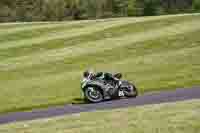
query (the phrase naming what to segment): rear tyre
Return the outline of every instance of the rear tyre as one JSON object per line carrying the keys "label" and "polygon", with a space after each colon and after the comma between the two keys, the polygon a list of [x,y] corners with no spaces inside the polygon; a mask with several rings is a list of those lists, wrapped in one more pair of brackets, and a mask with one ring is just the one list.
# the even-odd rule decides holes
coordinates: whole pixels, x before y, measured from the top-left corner
{"label": "rear tyre", "polygon": [[99,88],[95,86],[89,86],[85,88],[84,93],[86,101],[88,101],[94,103],[98,103],[102,101],[103,101],[103,95]]}
{"label": "rear tyre", "polygon": [[137,97],[138,95],[138,91],[136,87],[132,84],[130,84],[129,88],[124,88],[124,93],[126,97]]}

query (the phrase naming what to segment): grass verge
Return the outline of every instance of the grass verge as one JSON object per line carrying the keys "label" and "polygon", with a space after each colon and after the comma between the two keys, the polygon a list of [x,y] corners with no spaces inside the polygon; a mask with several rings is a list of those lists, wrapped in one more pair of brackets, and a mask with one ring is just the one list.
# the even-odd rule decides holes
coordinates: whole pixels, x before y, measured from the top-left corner
{"label": "grass verge", "polygon": [[71,116],[65,116],[54,118],[45,119],[23,122],[14,123],[0,126],[0,132],[5,133],[19,133],[23,132],[28,133],[37,133],[41,132],[56,133],[61,133],[59,132],[66,133],[100,133],[104,132],[115,133],[120,133],[124,132],[129,133],[135,132],[140,133],[173,133],[198,133],[200,129],[200,122],[199,124],[200,119],[199,115],[200,109],[199,110],[200,104],[200,100],[190,100],[192,101],[179,102],[175,103],[171,103],[156,105],[150,105],[142,107],[135,107],[137,108],[132,107],[125,109],[118,109],[107,111],[102,111],[86,113],[75,114]]}
{"label": "grass verge", "polygon": [[[9,29],[15,31],[13,34],[1,33],[3,37],[10,37],[12,41],[4,39],[0,46],[0,100],[0,113],[4,113],[12,111],[27,110],[34,108],[40,108],[52,105],[60,105],[66,103],[81,102],[80,82],[83,71],[88,68],[93,68],[99,71],[104,71],[119,72],[123,73],[124,78],[134,82],[139,89],[140,94],[147,92],[158,91],[183,87],[199,86],[200,65],[199,61],[200,55],[200,40],[199,36],[200,32],[200,14],[192,14],[190,15],[175,15],[172,17],[166,16],[139,18],[122,18],[105,20],[72,22],[48,23],[46,30],[44,27],[46,25],[34,24],[21,24],[16,33],[13,23]],[[31,25],[33,25],[35,34],[27,34],[27,31],[31,29]],[[77,28],[83,24],[84,28]],[[15,38],[17,32],[20,35]],[[0,28],[6,26],[1,24]],[[41,36],[39,33],[41,27]],[[69,27],[72,23],[73,27]]]}

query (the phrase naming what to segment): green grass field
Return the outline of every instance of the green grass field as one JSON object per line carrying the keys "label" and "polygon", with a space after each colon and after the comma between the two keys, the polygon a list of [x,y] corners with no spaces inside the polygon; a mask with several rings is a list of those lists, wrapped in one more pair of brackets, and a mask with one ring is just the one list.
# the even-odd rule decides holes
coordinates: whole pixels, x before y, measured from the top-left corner
{"label": "green grass field", "polygon": [[114,133],[134,133],[132,132],[141,133],[198,133],[200,130],[200,122],[199,124],[200,118],[199,114],[200,112],[200,100],[193,100],[191,101],[174,103],[157,105],[150,105],[142,107],[131,108],[106,111],[102,111],[86,113],[76,114],[72,116],[65,116],[53,118],[37,120],[32,121],[15,123],[11,124],[3,125],[0,126],[0,133],[41,133],[45,132],[50,133],[107,133],[105,132]]}
{"label": "green grass field", "polygon": [[189,15],[179,15],[135,18],[117,18],[102,20],[72,21],[68,22],[25,23],[14,23],[0,24],[0,106],[0,113],[44,107],[52,105],[57,105],[75,102],[82,102],[78,99],[82,97],[80,89],[80,82],[82,73],[85,69],[92,68],[98,71],[104,71],[119,72],[123,73],[125,78],[134,82],[139,89],[140,94],[147,92],[158,91],[170,89],[174,89],[177,87],[188,87],[200,85],[200,60],[200,14],[191,14]]}

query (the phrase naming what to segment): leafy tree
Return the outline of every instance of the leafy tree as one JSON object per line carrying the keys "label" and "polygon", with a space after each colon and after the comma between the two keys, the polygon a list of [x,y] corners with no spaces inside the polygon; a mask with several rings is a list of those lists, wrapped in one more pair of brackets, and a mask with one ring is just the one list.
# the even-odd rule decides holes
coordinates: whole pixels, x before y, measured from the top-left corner
{"label": "leafy tree", "polygon": [[194,0],[193,3],[193,9],[195,10],[200,11],[200,0]]}
{"label": "leafy tree", "polygon": [[145,0],[144,3],[144,8],[143,12],[144,10],[143,15],[147,16],[158,15],[156,13],[158,6],[158,0]]}
{"label": "leafy tree", "polygon": [[114,12],[113,10],[114,14],[116,14],[118,16],[127,16],[128,12],[128,2],[130,1],[126,0],[114,0]]}

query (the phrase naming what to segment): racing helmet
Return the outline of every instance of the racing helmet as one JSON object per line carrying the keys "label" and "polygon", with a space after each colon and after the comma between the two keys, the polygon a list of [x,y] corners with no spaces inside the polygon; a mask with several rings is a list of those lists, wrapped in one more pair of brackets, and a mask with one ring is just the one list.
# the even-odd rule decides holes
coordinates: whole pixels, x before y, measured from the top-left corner
{"label": "racing helmet", "polygon": [[90,72],[87,70],[83,72],[83,77],[86,78],[90,75]]}

